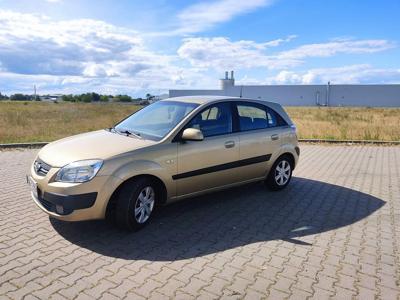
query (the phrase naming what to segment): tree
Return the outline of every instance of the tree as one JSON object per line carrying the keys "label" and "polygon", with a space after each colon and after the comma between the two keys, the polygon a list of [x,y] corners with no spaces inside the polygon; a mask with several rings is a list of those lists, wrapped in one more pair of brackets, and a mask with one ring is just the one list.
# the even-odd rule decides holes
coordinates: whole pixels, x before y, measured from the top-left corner
{"label": "tree", "polygon": [[151,93],[147,93],[146,95],[146,99],[149,100],[151,100],[155,98],[155,96],[150,94]]}
{"label": "tree", "polygon": [[63,101],[74,102],[76,101],[73,95],[63,95],[62,98]]}
{"label": "tree", "polygon": [[100,95],[96,93],[92,92],[91,94],[92,100],[90,100],[96,102],[100,101]]}
{"label": "tree", "polygon": [[119,95],[117,96],[120,102],[132,102],[132,98],[130,96],[126,95]]}
{"label": "tree", "polygon": [[0,100],[6,100],[10,98],[6,95],[2,95],[0,92]]}
{"label": "tree", "polygon": [[16,93],[18,94],[11,95],[10,100],[15,101],[27,100],[31,100],[31,96],[22,94],[20,93]]}
{"label": "tree", "polygon": [[82,94],[80,97],[80,101],[87,103],[92,102],[92,94],[90,93],[85,93],[87,94]]}
{"label": "tree", "polygon": [[100,95],[100,101],[103,102],[108,102],[110,97],[106,95]]}

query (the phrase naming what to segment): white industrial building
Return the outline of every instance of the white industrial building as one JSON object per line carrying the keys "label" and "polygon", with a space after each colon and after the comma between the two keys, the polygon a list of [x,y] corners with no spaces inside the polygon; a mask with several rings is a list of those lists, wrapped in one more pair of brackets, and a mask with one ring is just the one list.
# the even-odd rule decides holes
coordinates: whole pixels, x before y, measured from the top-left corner
{"label": "white industrial building", "polygon": [[220,79],[220,89],[212,90],[169,90],[169,97],[196,95],[212,95],[233,96],[246,98],[259,99],[277,102],[285,106],[358,106],[381,107],[400,107],[400,84],[370,84],[366,85],[354,84],[343,84],[335,85],[331,84],[321,85],[235,85],[234,73],[231,70],[231,77],[226,71],[225,78]]}

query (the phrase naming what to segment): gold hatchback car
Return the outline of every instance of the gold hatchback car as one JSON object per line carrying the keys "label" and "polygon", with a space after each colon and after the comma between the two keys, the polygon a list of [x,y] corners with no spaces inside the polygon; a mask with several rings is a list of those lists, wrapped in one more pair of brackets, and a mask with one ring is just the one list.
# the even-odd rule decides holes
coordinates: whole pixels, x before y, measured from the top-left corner
{"label": "gold hatchback car", "polygon": [[300,155],[295,126],[279,104],[258,100],[217,96],[191,96],[165,99],[145,107],[126,118],[112,128],[85,133],[55,141],[41,149],[31,168],[31,173],[27,178],[31,186],[32,198],[41,209],[52,217],[67,221],[101,219],[113,215],[118,225],[131,230],[139,229],[149,222],[155,207],[188,197],[219,190],[255,181],[264,181],[271,190],[280,190],[288,185]]}

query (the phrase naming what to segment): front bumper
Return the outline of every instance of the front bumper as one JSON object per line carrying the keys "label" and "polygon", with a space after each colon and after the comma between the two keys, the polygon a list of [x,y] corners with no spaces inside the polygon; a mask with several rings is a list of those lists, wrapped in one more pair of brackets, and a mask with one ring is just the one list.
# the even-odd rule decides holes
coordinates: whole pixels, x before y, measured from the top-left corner
{"label": "front bumper", "polygon": [[37,199],[40,203],[48,212],[52,212],[61,215],[68,215],[76,210],[89,208],[93,206],[96,200],[97,196],[97,192],[88,193],[84,194],[70,195],[65,195],[53,193],[45,192],[38,191],[37,195],[38,195]]}
{"label": "front bumper", "polygon": [[69,183],[55,182],[54,178],[59,168],[53,168],[44,176],[37,175],[32,166],[30,176],[37,186],[35,191],[31,190],[31,197],[39,208],[52,217],[66,221],[79,221],[99,219],[105,218],[106,210],[108,202],[116,188],[122,183],[120,179],[113,176],[96,176],[90,181],[83,183]]}

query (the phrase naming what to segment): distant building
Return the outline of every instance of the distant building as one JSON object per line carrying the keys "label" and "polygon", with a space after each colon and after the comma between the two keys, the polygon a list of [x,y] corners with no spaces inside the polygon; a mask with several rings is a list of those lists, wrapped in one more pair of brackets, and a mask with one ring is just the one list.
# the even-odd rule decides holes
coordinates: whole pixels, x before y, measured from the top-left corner
{"label": "distant building", "polygon": [[60,101],[62,100],[62,96],[64,95],[60,94],[52,94],[50,95],[44,95],[38,96],[41,101],[45,101],[50,102]]}
{"label": "distant building", "polygon": [[148,100],[148,101],[150,104],[158,101],[164,99],[168,98],[170,96],[167,94],[160,94],[162,95],[157,95],[153,96],[149,99]]}
{"label": "distant building", "polygon": [[230,78],[228,72],[225,73],[225,78],[220,79],[220,89],[210,90],[169,90],[169,97],[196,95],[214,95],[231,96],[265,100],[277,102],[286,106],[359,106],[382,107],[400,107],[400,84],[372,84],[368,85],[352,84],[347,84],[334,85],[329,83],[325,85],[235,85],[234,73],[232,70]]}

